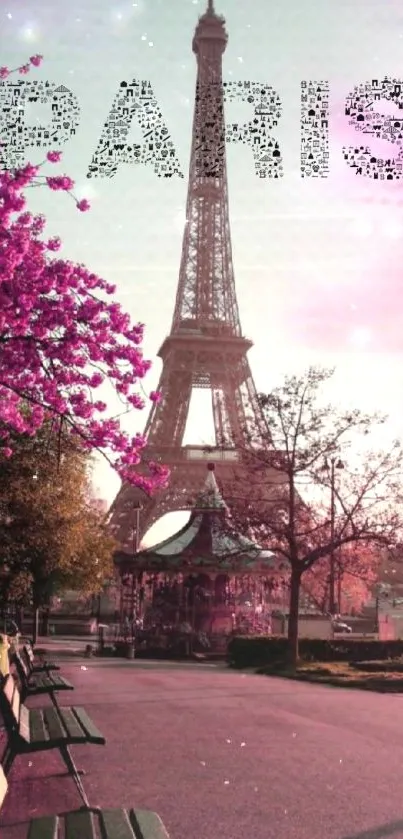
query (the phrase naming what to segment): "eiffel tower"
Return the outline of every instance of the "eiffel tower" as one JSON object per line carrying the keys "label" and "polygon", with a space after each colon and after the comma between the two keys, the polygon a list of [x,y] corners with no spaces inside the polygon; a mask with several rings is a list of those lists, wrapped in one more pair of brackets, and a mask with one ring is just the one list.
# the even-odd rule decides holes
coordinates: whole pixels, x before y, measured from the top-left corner
{"label": "eiffel tower", "polygon": [[[171,468],[169,487],[151,498],[135,487],[123,484],[111,508],[110,521],[123,555],[132,554],[139,541],[155,521],[168,512],[191,509],[194,498],[204,481],[207,461],[215,461],[217,478],[225,494],[225,486],[233,483],[234,469],[242,468],[242,449],[247,443],[251,429],[267,445],[270,436],[260,408],[247,356],[252,344],[242,333],[236,296],[230,232],[225,144],[224,95],[222,81],[222,57],[228,41],[224,19],[216,14],[213,0],[209,0],[206,12],[199,20],[192,41],[198,67],[186,215],[178,289],[170,334],[166,337],[158,353],[163,362],[158,388],[162,397],[160,402],[153,404],[145,429],[147,444],[144,454],[145,461],[159,461]],[[184,446],[183,441],[193,387],[208,389],[211,393],[215,435],[215,447]],[[135,514],[140,506],[142,515]]]}

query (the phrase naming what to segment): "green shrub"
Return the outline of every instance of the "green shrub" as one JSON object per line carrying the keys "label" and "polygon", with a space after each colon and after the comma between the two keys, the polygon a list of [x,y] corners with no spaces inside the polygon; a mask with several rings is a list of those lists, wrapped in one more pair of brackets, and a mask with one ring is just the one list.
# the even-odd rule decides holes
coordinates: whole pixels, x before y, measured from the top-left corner
{"label": "green shrub", "polygon": [[[335,661],[376,661],[396,658],[403,655],[403,640],[392,640],[384,641],[368,639],[351,639],[345,637],[341,639],[331,639],[301,638],[299,642],[299,656],[302,661],[330,662]],[[278,636],[235,636],[230,640],[227,650],[227,660],[230,666],[235,668],[258,667],[273,663],[285,661],[287,657],[288,645],[287,638]]]}
{"label": "green shrub", "polygon": [[227,660],[231,667],[239,668],[260,666],[267,664],[285,660],[287,653],[288,645],[287,638],[280,636],[235,636],[230,641],[227,648]]}

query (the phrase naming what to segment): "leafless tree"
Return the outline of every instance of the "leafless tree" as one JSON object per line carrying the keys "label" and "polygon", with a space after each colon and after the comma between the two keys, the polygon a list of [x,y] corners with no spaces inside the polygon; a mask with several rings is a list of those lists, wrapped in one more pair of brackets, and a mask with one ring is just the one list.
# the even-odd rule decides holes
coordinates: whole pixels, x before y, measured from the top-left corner
{"label": "leafless tree", "polygon": [[399,442],[395,441],[387,450],[370,452],[361,440],[385,422],[385,416],[364,414],[358,410],[348,411],[323,403],[323,388],[334,373],[331,369],[311,368],[302,377],[287,377],[282,386],[259,398],[266,419],[268,431],[266,446],[256,445],[252,434],[243,450],[243,469],[235,472],[229,500],[234,525],[288,562],[290,570],[290,594],[288,632],[290,661],[294,666],[298,659],[298,624],[301,583],[304,574],[317,563],[329,560],[330,611],[334,611],[335,595],[336,552],[352,545],[362,546],[363,553],[377,546],[389,547],[401,539],[403,520],[402,510],[403,490],[403,453]]}

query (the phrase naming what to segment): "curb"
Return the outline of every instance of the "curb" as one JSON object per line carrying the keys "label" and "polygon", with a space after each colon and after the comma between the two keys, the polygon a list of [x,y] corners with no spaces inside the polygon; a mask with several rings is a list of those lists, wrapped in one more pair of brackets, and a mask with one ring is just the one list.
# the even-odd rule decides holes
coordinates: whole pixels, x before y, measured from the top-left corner
{"label": "curb", "polygon": [[382,682],[357,680],[345,681],[339,680],[333,677],[317,677],[306,674],[295,674],[280,672],[265,672],[263,668],[259,668],[255,671],[257,675],[262,675],[270,677],[280,678],[307,683],[318,685],[330,686],[340,688],[362,690],[379,693],[403,693],[403,678],[399,686],[394,687],[392,681]]}

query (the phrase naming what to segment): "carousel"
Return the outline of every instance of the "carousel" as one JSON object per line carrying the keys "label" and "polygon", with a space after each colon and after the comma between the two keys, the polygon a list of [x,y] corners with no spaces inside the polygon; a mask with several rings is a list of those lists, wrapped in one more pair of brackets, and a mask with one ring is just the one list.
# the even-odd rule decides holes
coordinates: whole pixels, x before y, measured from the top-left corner
{"label": "carousel", "polygon": [[117,560],[121,589],[120,625],[122,638],[135,640],[137,650],[162,650],[189,654],[206,651],[223,651],[231,634],[265,634],[271,632],[271,613],[288,572],[286,563],[233,529],[228,508],[219,490],[215,477],[213,463],[209,463],[204,487],[197,498],[188,522],[178,533],[153,547],[138,551],[134,556]]}

